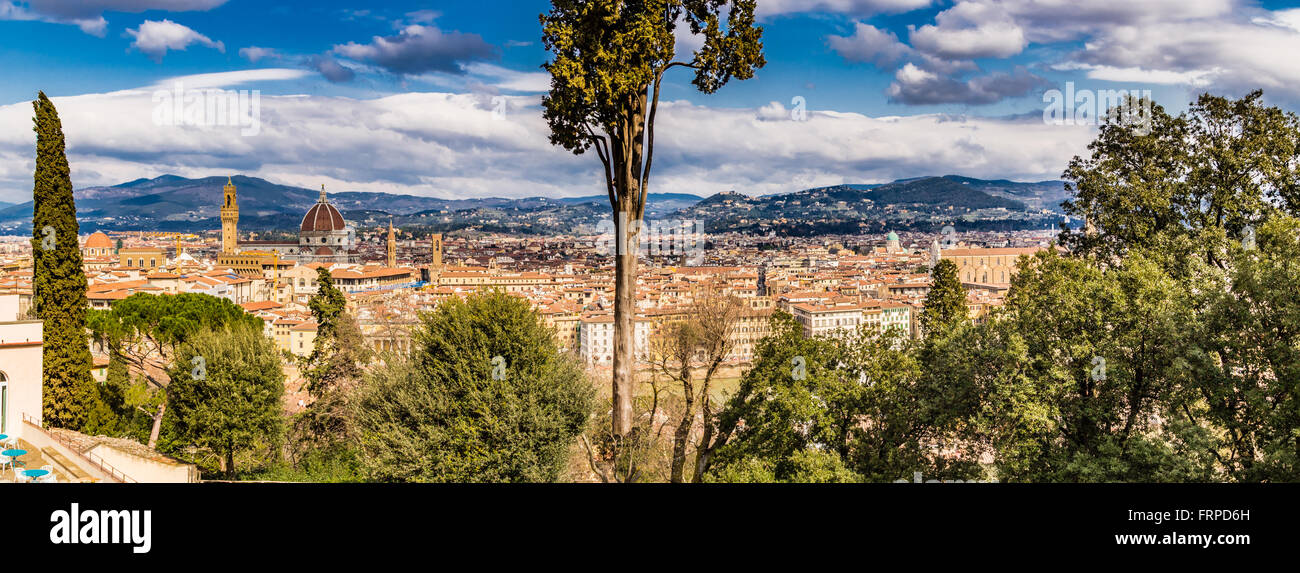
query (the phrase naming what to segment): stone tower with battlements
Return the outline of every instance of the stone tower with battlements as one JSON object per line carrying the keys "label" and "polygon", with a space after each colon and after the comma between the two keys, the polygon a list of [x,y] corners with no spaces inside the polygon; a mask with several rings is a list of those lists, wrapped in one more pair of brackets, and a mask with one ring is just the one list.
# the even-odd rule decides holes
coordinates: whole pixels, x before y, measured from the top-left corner
{"label": "stone tower with battlements", "polygon": [[238,243],[237,226],[239,215],[237,201],[236,189],[231,178],[228,177],[228,181],[224,188],[224,198],[220,213],[222,225],[222,231],[221,254],[236,254],[238,250]]}

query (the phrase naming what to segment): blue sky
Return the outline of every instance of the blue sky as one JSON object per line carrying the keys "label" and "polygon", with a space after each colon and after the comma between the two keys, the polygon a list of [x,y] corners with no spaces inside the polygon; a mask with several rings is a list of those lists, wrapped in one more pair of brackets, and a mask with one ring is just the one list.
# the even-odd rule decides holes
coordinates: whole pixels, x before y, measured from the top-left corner
{"label": "blue sky", "polygon": [[[0,202],[30,197],[30,103],[37,90],[46,90],[63,112],[76,186],[101,185],[167,173],[195,176],[236,171],[290,184],[446,196],[588,195],[599,191],[594,158],[570,156],[549,146],[536,102],[546,87],[537,16],[550,7],[546,1],[430,2],[266,2],[250,0],[0,0]],[[670,78],[664,122],[670,130],[660,144],[659,191],[768,193],[841,182],[869,182],[943,173],[1028,180],[1057,177],[1072,154],[1082,153],[1095,127],[1044,125],[1044,93],[1072,82],[1081,90],[1150,90],[1158,102],[1178,112],[1200,91],[1236,95],[1261,87],[1270,103],[1294,110],[1300,100],[1300,13],[1292,3],[1243,0],[960,0],[759,0],[768,67],[707,97],[693,91],[685,74]],[[258,132],[142,121],[157,105],[156,92],[179,81],[189,87],[257,90],[262,99]],[[796,101],[807,102],[808,121],[783,121]],[[509,104],[505,122],[491,113],[495,96]]]}

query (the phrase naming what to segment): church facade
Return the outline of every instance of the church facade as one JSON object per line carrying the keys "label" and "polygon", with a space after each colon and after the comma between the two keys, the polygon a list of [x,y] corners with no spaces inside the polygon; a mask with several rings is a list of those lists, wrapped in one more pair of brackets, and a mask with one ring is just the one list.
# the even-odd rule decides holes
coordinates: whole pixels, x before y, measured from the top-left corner
{"label": "church facade", "polygon": [[356,249],[355,230],[329,201],[323,185],[318,202],[307,211],[300,224],[298,239],[294,241],[266,241],[238,240],[237,226],[238,220],[237,189],[229,178],[223,194],[223,205],[221,210],[222,228],[222,251],[218,263],[240,268],[273,264],[273,260],[289,263],[309,264],[314,263],[355,263],[360,260]]}

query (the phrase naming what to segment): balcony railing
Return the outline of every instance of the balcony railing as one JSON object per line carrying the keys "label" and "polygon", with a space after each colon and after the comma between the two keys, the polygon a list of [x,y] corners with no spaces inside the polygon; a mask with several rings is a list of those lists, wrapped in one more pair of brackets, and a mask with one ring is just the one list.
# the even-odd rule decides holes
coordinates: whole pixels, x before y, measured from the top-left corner
{"label": "balcony railing", "polygon": [[100,456],[91,452],[82,452],[73,444],[53,433],[46,431],[41,424],[41,420],[24,413],[23,421],[39,429],[42,433],[61,445],[85,462],[97,468],[108,475],[110,479],[119,483],[136,483],[136,481],[107,462]]}

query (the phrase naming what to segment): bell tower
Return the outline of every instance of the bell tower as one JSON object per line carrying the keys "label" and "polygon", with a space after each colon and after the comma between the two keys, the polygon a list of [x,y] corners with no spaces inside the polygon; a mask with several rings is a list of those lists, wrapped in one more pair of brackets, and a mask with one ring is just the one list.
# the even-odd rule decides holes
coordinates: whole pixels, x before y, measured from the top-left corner
{"label": "bell tower", "polygon": [[222,239],[221,254],[236,254],[238,250],[237,231],[237,223],[239,219],[236,191],[232,179],[228,177],[228,181],[224,188],[223,204],[220,212],[222,224]]}
{"label": "bell tower", "polygon": [[433,267],[440,270],[443,266],[443,235],[440,233],[434,233],[431,238],[432,266]]}
{"label": "bell tower", "polygon": [[395,233],[391,218],[388,231],[387,246],[387,268],[395,268],[397,265],[396,248]]}

